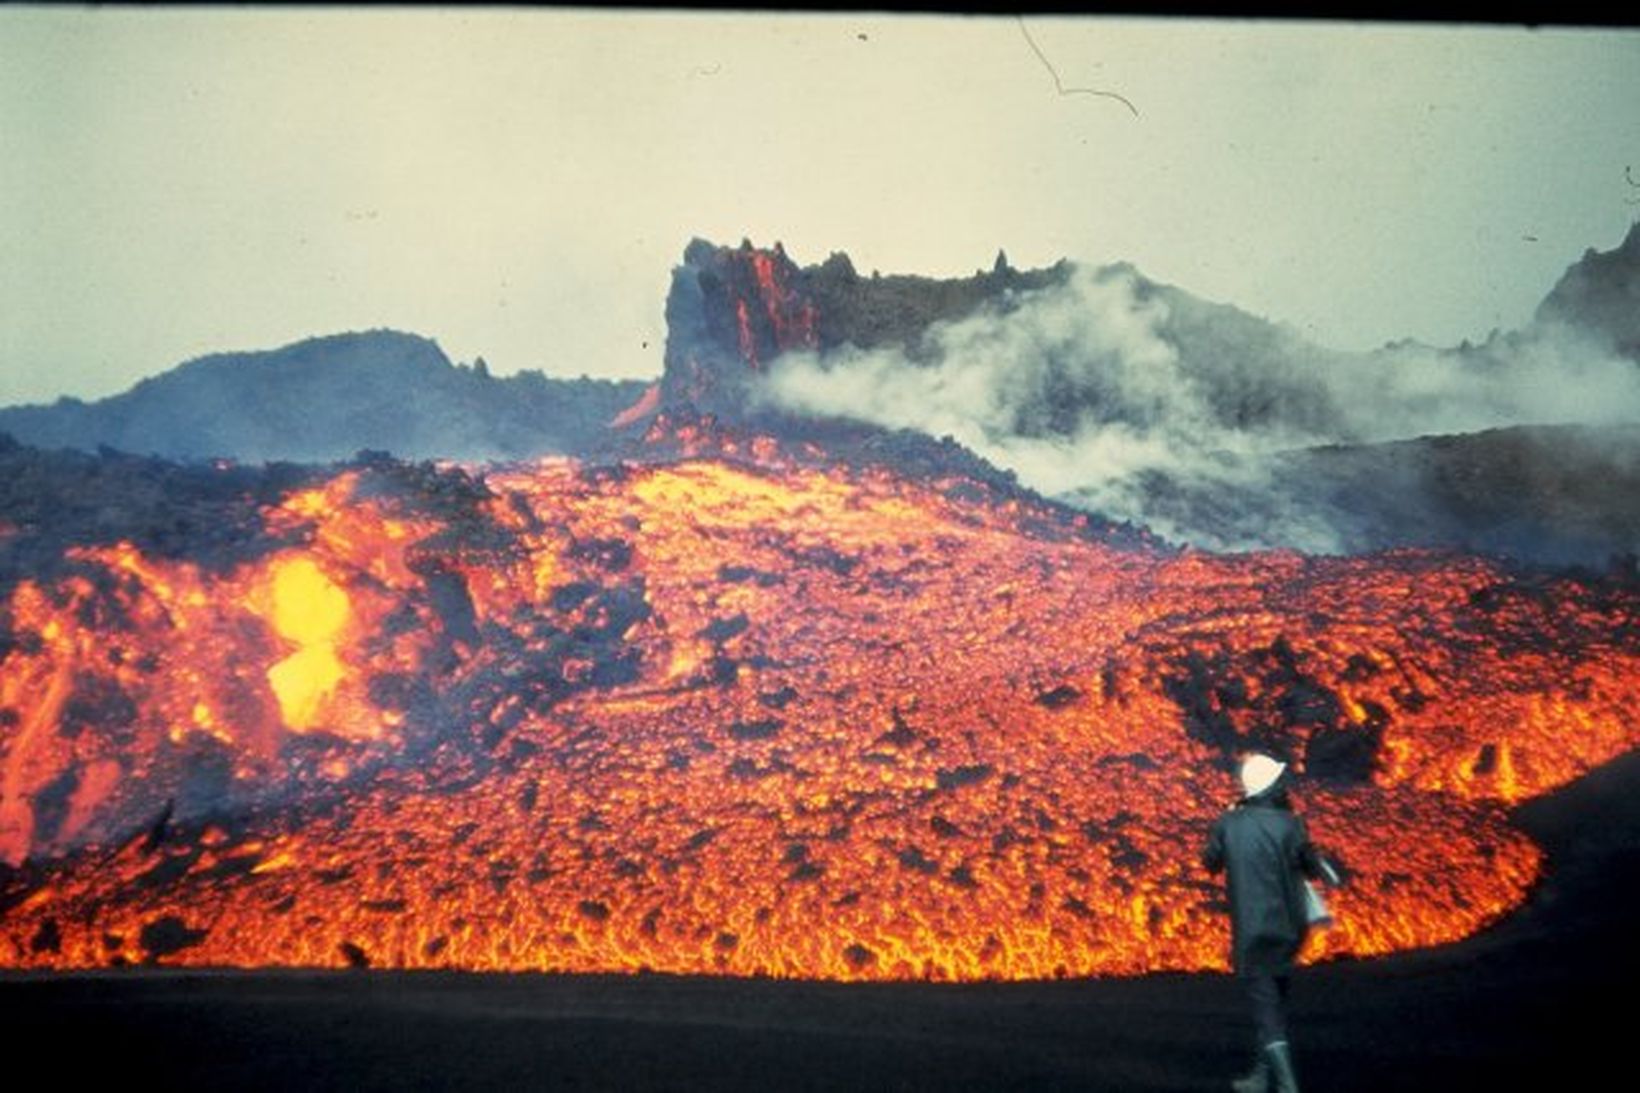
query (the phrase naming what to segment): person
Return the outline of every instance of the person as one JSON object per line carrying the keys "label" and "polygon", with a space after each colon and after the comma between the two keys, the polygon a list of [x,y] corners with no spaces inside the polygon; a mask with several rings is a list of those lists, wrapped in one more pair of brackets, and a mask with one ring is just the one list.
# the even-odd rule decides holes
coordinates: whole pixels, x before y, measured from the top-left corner
{"label": "person", "polygon": [[1215,820],[1204,849],[1203,863],[1211,873],[1225,872],[1231,927],[1231,963],[1250,1000],[1257,1037],[1254,1068],[1232,1084],[1237,1093],[1265,1093],[1273,1087],[1279,1093],[1297,1093],[1298,1087],[1289,1041],[1286,1009],[1292,971],[1309,929],[1304,878],[1336,886],[1342,882],[1335,868],[1312,844],[1304,821],[1292,811],[1288,793],[1287,765],[1270,756],[1256,753],[1245,757],[1238,768],[1243,797]]}

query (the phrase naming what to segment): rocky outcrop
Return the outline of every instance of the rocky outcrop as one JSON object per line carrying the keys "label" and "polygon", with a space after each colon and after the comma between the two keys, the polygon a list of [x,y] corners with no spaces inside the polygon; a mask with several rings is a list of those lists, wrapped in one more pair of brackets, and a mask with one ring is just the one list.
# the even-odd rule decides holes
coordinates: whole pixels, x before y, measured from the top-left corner
{"label": "rocky outcrop", "polygon": [[1036,272],[1014,270],[1000,251],[991,269],[966,278],[940,279],[909,275],[859,275],[846,253],[834,253],[820,264],[804,267],[791,260],[779,242],[764,250],[745,240],[735,248],[695,239],[686,247],[683,263],[674,270],[666,307],[668,331],[661,402],[669,404],[689,403],[702,410],[737,417],[747,409],[745,395],[749,382],[781,354],[796,351],[827,352],[847,345],[862,349],[891,347],[915,354],[919,338],[936,322],[959,319],[1009,295],[1062,282],[1069,272],[1067,262]]}
{"label": "rocky outcrop", "polygon": [[1615,352],[1640,361],[1640,221],[1631,226],[1623,242],[1612,251],[1587,250],[1580,260],[1569,268],[1538,307],[1536,321],[1570,325],[1596,336]]}
{"label": "rocky outcrop", "polygon": [[531,370],[507,378],[492,376],[481,358],[471,365],[453,364],[433,340],[397,331],[379,330],[313,338],[271,351],[218,354],[194,360],[143,381],[123,394],[90,403],[65,398],[51,405],[0,409],[0,430],[36,447],[94,450],[100,447],[173,459],[227,458],[253,462],[320,462],[346,458],[363,449],[391,452],[402,458],[508,459],[579,451],[594,443],[614,416],[641,396],[643,383],[585,379],[553,380]]}

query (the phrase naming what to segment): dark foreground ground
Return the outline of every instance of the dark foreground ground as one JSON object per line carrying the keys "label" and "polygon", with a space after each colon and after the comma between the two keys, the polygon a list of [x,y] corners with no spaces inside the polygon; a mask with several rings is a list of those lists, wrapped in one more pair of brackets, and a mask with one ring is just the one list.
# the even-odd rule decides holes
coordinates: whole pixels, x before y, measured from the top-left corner
{"label": "dark foreground ground", "polygon": [[[1227,976],[1164,975],[1135,980],[1015,984],[870,986],[664,977],[486,976],[389,972],[255,973],[130,970],[86,975],[0,975],[0,1041],[17,1077],[20,1060],[33,1060],[55,1089],[160,1087],[175,1090],[1211,1090],[1244,1066],[1246,1030],[1237,985]],[[1294,1040],[1301,1076],[1308,1091],[1585,1089],[1575,1076],[1606,1072],[1591,1088],[1632,1088],[1628,1059],[1640,1046],[1640,755],[1637,751],[1519,815],[1550,854],[1550,874],[1534,900],[1505,924],[1460,945],[1377,961],[1337,963],[1301,971],[1294,988]]]}

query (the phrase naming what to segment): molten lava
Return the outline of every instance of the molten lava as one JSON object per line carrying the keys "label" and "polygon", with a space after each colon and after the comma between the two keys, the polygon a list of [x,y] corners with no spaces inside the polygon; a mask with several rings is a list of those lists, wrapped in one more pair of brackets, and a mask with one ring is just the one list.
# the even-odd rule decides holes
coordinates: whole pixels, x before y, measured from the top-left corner
{"label": "molten lava", "polygon": [[264,511],[265,548],[214,568],[114,544],[75,548],[61,573],[6,589],[0,697],[0,963],[64,968],[133,963],[653,971],[846,979],[1054,977],[1224,967],[1227,949],[1219,883],[1197,864],[1208,823],[1233,796],[1232,757],[1252,745],[1280,749],[1306,774],[1298,807],[1353,877],[1308,958],[1383,953],[1467,936],[1518,906],[1539,875],[1541,852],[1510,823],[1509,806],[1560,786],[1640,742],[1631,714],[1640,696],[1639,592],[1613,578],[1540,577],[1479,559],[1416,553],[1333,560],[1285,554],[1215,556],[1112,543],[1088,518],[953,478],[919,481],[882,469],[807,464],[767,441],[745,442],[746,462],[720,452],[663,465],[584,466],[568,461],[409,478],[380,468],[352,469]]}
{"label": "molten lava", "polygon": [[335,638],[348,621],[350,610],[348,598],[308,557],[282,559],[271,574],[271,623],[279,635],[298,646],[294,652],[268,669],[268,680],[278,700],[285,725],[299,732],[321,727],[321,706],[344,678],[344,667],[336,652]]}
{"label": "molten lava", "polygon": [[776,353],[792,350],[812,350],[818,347],[817,326],[817,308],[792,283],[799,271],[777,244],[773,251],[744,246],[738,254],[751,268],[755,296],[767,321],[764,336],[760,338],[754,331],[744,297],[737,301],[742,358],[755,369],[761,365],[759,343],[772,343]]}

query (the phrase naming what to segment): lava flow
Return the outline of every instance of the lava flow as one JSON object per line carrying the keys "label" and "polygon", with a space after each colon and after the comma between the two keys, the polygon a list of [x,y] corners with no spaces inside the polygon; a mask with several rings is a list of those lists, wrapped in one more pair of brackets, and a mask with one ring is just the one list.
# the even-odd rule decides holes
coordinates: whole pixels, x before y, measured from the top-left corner
{"label": "lava flow", "polygon": [[762,449],[758,463],[711,455],[652,465],[549,462],[472,472],[357,465],[266,508],[239,555],[207,565],[115,543],[74,547],[50,576],[16,581],[5,597],[0,691],[0,961],[11,966],[368,966],[670,972],[844,979],[1007,979],[1223,968],[1227,947],[1218,884],[1196,860],[1210,818],[1233,796],[1233,756],[1253,744],[1290,755],[1305,775],[1299,808],[1353,878],[1306,956],[1369,955],[1463,938],[1517,907],[1539,876],[1541,856],[1507,811],[1636,746],[1640,593],[1616,577],[1535,576],[1473,558],[1411,553],[1348,559],[1205,555],[1117,541],[1088,517],[953,478],[916,480],[879,467],[812,465]]}

